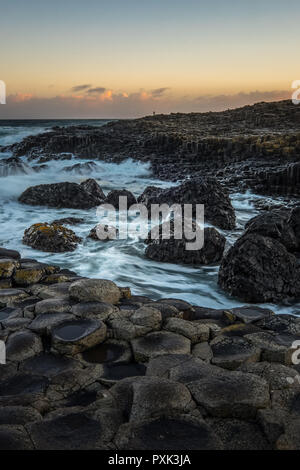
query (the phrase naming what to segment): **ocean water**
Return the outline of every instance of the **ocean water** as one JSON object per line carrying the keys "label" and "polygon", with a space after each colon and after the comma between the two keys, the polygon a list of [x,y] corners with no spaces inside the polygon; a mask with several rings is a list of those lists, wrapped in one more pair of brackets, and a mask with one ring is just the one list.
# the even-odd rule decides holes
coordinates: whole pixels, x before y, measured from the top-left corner
{"label": "ocean water", "polygon": [[[171,183],[161,182],[153,177],[149,165],[135,162],[128,155],[128,159],[120,164],[107,163],[95,160],[97,167],[80,175],[65,170],[76,163],[85,163],[89,160],[76,159],[49,162],[48,167],[37,173],[30,167],[37,162],[28,162],[26,157],[21,157],[26,174],[14,174],[0,177],[0,246],[19,250],[23,257],[36,259],[43,262],[56,264],[75,271],[79,274],[90,277],[110,279],[122,286],[130,286],[135,295],[146,295],[154,299],[169,297],[182,299],[203,307],[218,308],[230,308],[246,304],[227,296],[217,285],[218,266],[195,267],[155,262],[147,259],[144,255],[145,245],[138,237],[132,237],[126,240],[118,240],[103,242],[97,242],[87,238],[89,231],[100,221],[95,210],[55,209],[40,206],[36,207],[19,204],[17,198],[27,188],[32,185],[65,181],[80,182],[87,178],[95,178],[106,194],[113,189],[127,188],[137,196],[149,185],[168,187]],[[84,240],[73,253],[44,253],[22,244],[23,231],[34,223],[51,221],[66,217],[83,217],[85,223],[70,227]],[[81,124],[100,126],[108,122],[103,120],[77,120],[39,121],[0,121],[0,145],[6,146],[20,141],[26,136],[48,131],[52,126],[59,125],[67,126]],[[250,193],[242,194],[231,194],[232,201],[237,217],[237,229],[223,232],[227,239],[227,249],[241,235],[246,222],[257,214],[253,204],[254,199],[260,197]],[[281,305],[263,304],[279,313],[289,313],[300,314],[300,305]],[[0,170],[1,159],[9,157],[9,153],[0,153]]]}

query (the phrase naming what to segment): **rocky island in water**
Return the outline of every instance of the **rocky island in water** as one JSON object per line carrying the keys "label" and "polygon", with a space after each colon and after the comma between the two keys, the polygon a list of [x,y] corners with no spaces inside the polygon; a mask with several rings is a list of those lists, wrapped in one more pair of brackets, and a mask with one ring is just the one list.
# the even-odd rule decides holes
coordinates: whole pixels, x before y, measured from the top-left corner
{"label": "rocky island in water", "polygon": [[[13,133],[11,126],[0,142],[1,205],[0,254],[0,340],[5,343],[6,363],[0,365],[0,449],[21,449],[195,450],[200,449],[267,450],[272,449],[299,450],[300,446],[300,223],[300,108],[289,101],[262,103],[224,112],[158,115],[139,119],[69,125],[48,123],[20,124]],[[96,209],[101,203],[116,205],[120,196],[127,196],[128,204],[205,204],[204,247],[195,251],[186,251],[185,240],[157,238],[100,241],[97,235]]]}

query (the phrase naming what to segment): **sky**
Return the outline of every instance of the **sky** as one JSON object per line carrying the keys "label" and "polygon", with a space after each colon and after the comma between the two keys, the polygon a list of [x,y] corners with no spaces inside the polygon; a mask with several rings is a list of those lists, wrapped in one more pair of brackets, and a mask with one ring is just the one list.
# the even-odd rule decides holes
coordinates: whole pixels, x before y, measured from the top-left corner
{"label": "sky", "polygon": [[0,104],[0,118],[101,118],[136,117],[151,113],[214,111],[255,103],[290,98],[292,81],[300,79],[299,53],[300,35],[300,0],[94,0],[0,0],[0,79],[6,83],[6,105]]}

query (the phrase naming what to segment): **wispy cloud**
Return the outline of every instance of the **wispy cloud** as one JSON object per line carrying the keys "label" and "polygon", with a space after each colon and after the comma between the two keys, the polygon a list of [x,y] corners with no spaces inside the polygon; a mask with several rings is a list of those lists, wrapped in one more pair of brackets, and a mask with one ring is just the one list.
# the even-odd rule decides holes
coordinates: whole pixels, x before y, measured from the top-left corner
{"label": "wispy cloud", "polygon": [[94,87],[96,88],[91,88],[86,91],[86,93],[91,94],[101,94],[105,92],[106,90],[106,88],[102,87]]}
{"label": "wispy cloud", "polygon": [[153,97],[159,97],[163,95],[163,94],[171,88],[167,87],[161,87],[163,88],[159,88],[152,90],[152,92],[151,93]]}
{"label": "wispy cloud", "polygon": [[291,98],[291,90],[275,91],[254,91],[247,93],[243,92],[228,95],[222,94],[214,96],[203,95],[197,97],[168,95],[163,92],[154,94],[150,91],[141,90],[133,93],[118,92],[102,87],[96,87],[97,92],[71,95],[68,93],[50,98],[40,97],[21,93],[7,97],[7,104],[0,107],[0,119],[52,118],[129,118],[152,114],[153,110],[157,113],[222,111],[231,108],[240,107],[262,101],[275,101]]}
{"label": "wispy cloud", "polygon": [[71,88],[71,91],[77,93],[75,92],[79,92],[89,89],[92,85],[90,84],[81,84],[83,85],[78,85]]}

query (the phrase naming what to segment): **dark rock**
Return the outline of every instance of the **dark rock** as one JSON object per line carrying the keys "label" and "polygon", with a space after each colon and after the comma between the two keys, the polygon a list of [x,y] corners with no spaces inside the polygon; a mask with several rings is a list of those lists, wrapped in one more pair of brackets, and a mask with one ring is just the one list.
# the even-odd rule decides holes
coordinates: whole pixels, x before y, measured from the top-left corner
{"label": "dark rock", "polygon": [[231,372],[225,371],[191,382],[188,386],[191,393],[198,405],[205,409],[208,414],[217,417],[223,418],[230,417],[244,419],[255,418],[258,409],[263,409],[268,407],[270,403],[269,388],[266,381],[254,375],[235,371]]}
{"label": "dark rock", "polygon": [[121,298],[121,294],[120,290],[114,282],[108,280],[98,279],[81,279],[83,280],[76,281],[70,285],[69,292],[71,298],[80,302],[107,302],[113,304],[117,304]]}
{"label": "dark rock", "polygon": [[204,228],[204,244],[201,249],[193,250],[186,250],[186,244],[192,242],[184,237],[179,240],[175,239],[173,233],[169,240],[160,238],[150,240],[145,252],[146,257],[156,261],[165,262],[191,264],[208,265],[217,263],[221,261],[225,246],[226,239],[214,228]]}
{"label": "dark rock", "polygon": [[69,354],[73,355],[99,344],[105,340],[107,330],[105,324],[99,320],[84,319],[86,320],[70,320],[62,323],[55,327],[52,332],[52,349],[57,352],[64,354]]}
{"label": "dark rock", "polygon": [[131,341],[134,357],[137,362],[147,362],[150,358],[166,354],[189,354],[191,350],[191,344],[190,340],[182,336],[173,333],[167,332],[156,332],[154,333],[150,333],[143,337],[134,339]]}
{"label": "dark rock", "polygon": [[92,208],[102,203],[104,199],[104,195],[101,189],[95,180],[88,180],[80,184],[65,182],[62,183],[46,184],[31,187],[24,191],[19,198],[19,202],[31,205],[44,205],[50,207],[63,208],[86,209]]}
{"label": "dark rock", "polygon": [[[88,236],[88,238],[90,238],[96,241],[108,241],[112,239],[116,239],[118,237],[119,231],[118,229],[112,226],[99,224],[92,228]],[[103,236],[106,235],[106,237]]]}
{"label": "dark rock", "polygon": [[282,244],[274,239],[255,234],[247,234],[240,238],[224,257],[219,272],[219,285],[231,295],[248,302],[277,302],[288,299],[295,299],[300,298],[300,267],[298,262],[294,255],[290,254]]}
{"label": "dark rock", "polygon": [[33,450],[34,448],[32,443],[26,431],[23,426],[12,426],[0,425],[0,450],[12,451],[21,450]]}
{"label": "dark rock", "polygon": [[41,338],[32,332],[24,330],[17,332],[11,334],[6,344],[6,352],[7,360],[12,361],[23,361],[28,358],[40,353],[43,349]]}
{"label": "dark rock", "polygon": [[147,202],[148,208],[152,204],[194,204],[204,204],[206,221],[208,221],[222,229],[231,229],[235,228],[235,213],[228,195],[224,188],[213,178],[194,178],[178,186],[172,187],[169,189],[155,191],[151,187],[151,190],[147,189],[145,193],[139,197],[140,202]]}
{"label": "dark rock", "polygon": [[113,190],[106,196],[105,200],[105,204],[110,204],[114,206],[116,210],[117,209],[119,208],[119,196],[123,196],[127,197],[127,208],[137,203],[136,197],[129,191],[125,189],[121,189],[123,190]]}
{"label": "dark rock", "polygon": [[255,345],[243,338],[239,337],[225,337],[219,336],[212,340],[210,344],[213,356],[212,360],[212,364],[230,370],[236,370],[242,363],[256,362],[260,360],[261,351],[259,347]]}
{"label": "dark rock", "polygon": [[66,217],[68,218],[63,218],[52,221],[51,224],[60,225],[76,225],[84,223],[86,221],[82,218],[72,217]]}
{"label": "dark rock", "polygon": [[215,419],[211,419],[207,421],[211,427],[222,442],[225,450],[238,450],[242,451],[265,450],[271,450],[271,446],[258,425],[254,423],[250,423],[235,419],[229,419],[223,420]]}
{"label": "dark rock", "polygon": [[288,223],[290,214],[290,210],[278,210],[261,214],[248,221],[245,227],[246,229],[246,234],[255,233],[267,237],[275,239],[285,246],[288,251],[293,252],[298,250],[299,246],[299,241],[292,226],[292,224]]}
{"label": "dark rock", "polygon": [[139,423],[126,424],[121,426],[115,439],[117,448],[122,450],[181,450],[219,450],[223,448],[221,441],[214,433],[212,429],[202,420],[189,416],[179,416],[177,417],[160,417],[156,419]]}
{"label": "dark rock", "polygon": [[0,258],[7,258],[11,259],[20,260],[21,256],[19,252],[14,250],[9,250],[1,247],[0,250]]}
{"label": "dark rock", "polygon": [[23,243],[30,246],[35,249],[48,252],[62,252],[73,251],[76,249],[77,245],[82,239],[76,235],[73,231],[64,227],[65,226],[43,223],[45,224],[35,224],[24,231]]}

